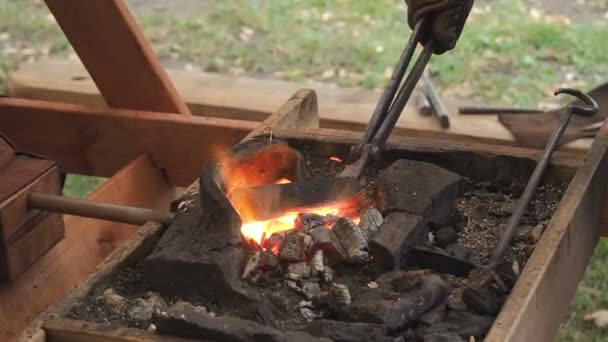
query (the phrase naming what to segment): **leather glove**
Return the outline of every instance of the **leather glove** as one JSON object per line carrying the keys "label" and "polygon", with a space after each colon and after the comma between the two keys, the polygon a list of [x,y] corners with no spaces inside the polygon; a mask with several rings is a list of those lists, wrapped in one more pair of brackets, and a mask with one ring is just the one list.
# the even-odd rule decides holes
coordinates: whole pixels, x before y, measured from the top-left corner
{"label": "leather glove", "polygon": [[418,20],[424,16],[427,22],[422,43],[424,44],[429,38],[433,38],[436,42],[437,46],[434,52],[437,54],[441,54],[454,48],[462,32],[464,25],[473,5],[473,0],[406,0],[408,7],[408,24],[413,28]]}

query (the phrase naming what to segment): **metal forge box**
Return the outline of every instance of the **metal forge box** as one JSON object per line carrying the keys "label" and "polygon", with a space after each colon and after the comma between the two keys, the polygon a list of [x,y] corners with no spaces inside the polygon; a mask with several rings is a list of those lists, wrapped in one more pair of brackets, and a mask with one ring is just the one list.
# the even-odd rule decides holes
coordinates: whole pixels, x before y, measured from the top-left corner
{"label": "metal forge box", "polygon": [[[515,148],[412,138],[391,138],[379,163],[370,170],[370,184],[364,200],[358,197],[356,210],[336,210],[294,213],[287,228],[265,230],[242,220],[226,190],[226,171],[211,167],[203,168],[200,183],[193,184],[173,206],[178,216],[170,227],[148,222],[65,299],[42,315],[22,336],[23,341],[53,341],[163,341],[189,339],[216,341],[393,341],[430,338],[484,338],[488,341],[542,341],[553,339],[599,236],[606,192],[608,132],[603,128],[585,158],[563,152],[557,153],[503,264],[500,284],[492,279],[474,279],[458,265],[450,265],[442,255],[483,263],[535,163],[538,151]],[[248,152],[243,159],[233,158],[251,145],[280,146],[297,153],[285,167],[274,168],[275,159],[258,158],[252,169],[236,162],[243,177],[260,178],[253,170],[265,170],[263,183],[285,181],[282,176],[298,177],[298,162],[311,173],[329,177],[341,168],[340,161],[348,155],[349,147],[358,141],[359,133],[319,129],[315,92],[300,91],[227,155],[234,161],[250,160]],[[261,204],[273,199],[259,198]]]}

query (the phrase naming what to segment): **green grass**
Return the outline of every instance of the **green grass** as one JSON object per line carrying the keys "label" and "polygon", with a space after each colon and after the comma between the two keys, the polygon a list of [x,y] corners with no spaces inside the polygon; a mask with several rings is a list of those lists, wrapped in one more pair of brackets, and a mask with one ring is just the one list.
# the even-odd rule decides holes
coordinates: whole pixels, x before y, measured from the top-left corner
{"label": "green grass", "polygon": [[[409,34],[405,24],[405,7],[402,0],[250,0],[246,1],[213,1],[202,10],[188,14],[173,15],[152,12],[138,13],[137,18],[162,60],[173,65],[191,64],[203,70],[268,76],[298,81],[319,80],[346,86],[382,87]],[[519,1],[507,0],[478,1],[477,5],[485,7],[491,3],[488,12],[473,14],[455,51],[432,58],[431,67],[444,94],[477,99],[498,104],[535,105],[551,96],[554,90],[564,83],[587,89],[608,79],[608,45],[606,41],[607,22],[571,24],[532,18]],[[0,34],[7,31],[11,37],[0,41],[0,89],[5,76],[20,63],[47,54],[67,54],[71,49],[54,22],[48,18],[46,7],[33,5],[32,0],[0,0]],[[608,242],[602,241],[586,271],[560,335],[561,341],[602,341],[608,339],[608,332],[581,320],[584,314],[602,308],[608,308]],[[81,197],[104,180],[71,176],[66,183],[66,194]],[[7,54],[7,48],[14,47],[18,52]],[[607,0],[594,0],[596,4],[605,5]]]}

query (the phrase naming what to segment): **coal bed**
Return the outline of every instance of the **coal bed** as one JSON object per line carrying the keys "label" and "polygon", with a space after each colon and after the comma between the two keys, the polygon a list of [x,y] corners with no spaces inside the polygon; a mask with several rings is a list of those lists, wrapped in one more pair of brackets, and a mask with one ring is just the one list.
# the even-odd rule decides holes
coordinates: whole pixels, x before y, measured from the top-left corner
{"label": "coal bed", "polygon": [[[496,272],[486,272],[482,266],[486,264],[534,166],[533,161],[508,157],[486,158],[469,153],[427,153],[389,150],[367,173],[365,190],[342,205],[285,214],[283,221],[253,225],[242,221],[218,201],[218,193],[202,194],[191,190],[173,204],[178,216],[149,255],[103,280],[69,310],[68,318],[119,326],[132,327],[169,335],[218,341],[468,341],[471,336],[481,340],[489,330],[559,203],[568,183],[547,177],[537,192]],[[275,141],[273,151],[266,150],[267,141],[253,141],[255,149],[243,148],[246,162],[234,164],[247,174],[263,165],[268,178],[258,182],[279,181],[284,178],[335,176],[343,167],[346,151]],[[284,160],[288,164],[269,171],[267,158]],[[202,172],[214,174],[218,168],[208,168]],[[201,175],[201,186],[208,185]],[[269,231],[253,230],[260,226]],[[251,158],[260,162],[252,166]]]}

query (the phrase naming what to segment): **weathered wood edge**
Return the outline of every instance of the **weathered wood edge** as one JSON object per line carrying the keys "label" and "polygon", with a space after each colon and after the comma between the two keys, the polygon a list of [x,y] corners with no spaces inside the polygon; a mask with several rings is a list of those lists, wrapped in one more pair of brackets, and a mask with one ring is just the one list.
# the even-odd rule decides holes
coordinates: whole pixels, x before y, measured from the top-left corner
{"label": "weathered wood edge", "polygon": [[110,330],[106,327],[99,324],[67,319],[55,319],[45,322],[44,327],[45,337],[53,341],[72,342],[76,341],[99,342],[120,341],[131,342],[158,341],[171,342],[194,341],[202,341],[199,339],[195,340],[180,338],[172,336],[162,335],[137,329],[120,327]]}
{"label": "weathered wood edge", "polygon": [[166,228],[166,227],[158,223],[149,222],[132,234],[131,238],[111,252],[102,263],[74,289],[63,299],[57,304],[48,309],[22,333],[17,341],[34,341],[34,337],[40,334],[38,331],[43,326],[46,321],[52,321],[58,318],[64,318],[74,303],[84,298],[93,287],[94,285],[112,275],[115,271],[136,260],[142,257],[152,249]]}
{"label": "weathered wood edge", "polygon": [[599,236],[599,226],[606,200],[606,187],[608,183],[608,125],[604,126],[594,142],[583,166],[579,168],[568,188],[555,214],[525,267],[520,278],[488,336],[486,341],[550,341],[555,338],[560,324],[567,313],[567,308],[597,243]]}

